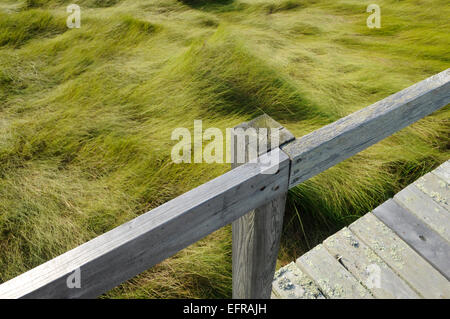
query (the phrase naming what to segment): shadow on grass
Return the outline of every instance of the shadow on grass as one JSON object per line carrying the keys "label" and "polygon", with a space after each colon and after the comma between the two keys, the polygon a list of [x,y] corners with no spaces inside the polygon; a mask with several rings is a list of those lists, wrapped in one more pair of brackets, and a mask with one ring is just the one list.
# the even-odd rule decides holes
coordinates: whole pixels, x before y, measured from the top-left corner
{"label": "shadow on grass", "polygon": [[283,75],[278,69],[274,68],[248,51],[243,44],[222,28],[208,41],[193,45],[180,61],[179,69],[183,69],[189,80],[189,84],[192,89],[193,94],[198,95],[197,103],[201,104],[201,110],[207,114],[222,114],[226,116],[232,114],[244,115],[248,117],[266,113],[278,121],[289,122],[325,117],[320,108],[310,101],[302,91],[288,78]]}
{"label": "shadow on grass", "polygon": [[243,9],[247,7],[245,4],[236,2],[233,0],[177,0],[180,2],[194,9],[210,12],[223,12],[238,11]]}

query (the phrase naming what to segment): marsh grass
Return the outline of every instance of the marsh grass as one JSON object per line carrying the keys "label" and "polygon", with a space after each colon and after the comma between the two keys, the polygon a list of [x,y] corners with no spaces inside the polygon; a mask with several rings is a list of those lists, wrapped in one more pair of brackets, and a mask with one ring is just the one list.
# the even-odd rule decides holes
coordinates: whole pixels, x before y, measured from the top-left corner
{"label": "marsh grass", "polygon": [[44,37],[50,37],[62,33],[67,30],[64,19],[60,17],[55,17],[47,12],[39,10],[29,10],[11,14],[0,13],[0,47],[7,45],[17,48],[24,44],[30,39]]}
{"label": "marsh grass", "polygon": [[[448,7],[445,1],[433,0],[424,7],[422,1],[379,1],[382,11],[382,29],[367,30],[365,8],[371,1],[342,0],[290,1],[251,0],[185,2],[176,0],[134,1],[76,1],[82,8],[82,28],[67,30],[65,26],[67,0],[12,1],[1,0],[0,8],[0,281],[5,281],[127,221],[227,171],[226,164],[172,164],[170,158],[172,129],[179,127],[192,128],[194,119],[202,119],[204,127],[228,128],[265,112],[283,124],[297,136],[306,134],[449,67]],[[447,107],[293,189],[289,194],[279,264],[289,262],[332,233],[378,205],[418,177],[449,158],[449,111]],[[109,298],[231,297],[231,245],[230,228],[226,227],[104,295]]]}

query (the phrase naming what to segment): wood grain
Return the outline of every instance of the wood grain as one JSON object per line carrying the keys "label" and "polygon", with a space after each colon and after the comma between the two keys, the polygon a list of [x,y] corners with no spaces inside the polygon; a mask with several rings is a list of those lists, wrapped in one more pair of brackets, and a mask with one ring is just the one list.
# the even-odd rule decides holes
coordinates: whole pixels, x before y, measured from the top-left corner
{"label": "wood grain", "polygon": [[394,198],[398,203],[407,209],[429,227],[435,231],[450,243],[450,215],[446,210],[429,196],[420,190],[413,184],[412,184],[407,187],[395,195]]}
{"label": "wood grain", "polygon": [[273,293],[275,298],[290,299],[325,299],[325,297],[316,284],[312,279],[299,269],[295,263],[291,261],[291,263],[279,269],[274,276],[273,287]]}
{"label": "wood grain", "polygon": [[325,294],[327,298],[340,299],[372,299],[373,297],[369,291],[362,285],[332,256],[329,253],[322,245],[319,245],[314,248],[296,260],[296,264],[301,270],[312,278],[319,287],[321,291]]}
{"label": "wood grain", "polygon": [[[420,298],[420,296],[384,262],[374,251],[352,233],[347,227],[323,241],[323,245],[344,267],[377,298],[390,298],[403,299]],[[375,281],[371,280],[374,275],[378,276]]]}
{"label": "wood grain", "polygon": [[290,183],[291,188],[331,167],[361,151],[450,103],[450,68],[442,72],[388,97],[374,104],[354,113],[283,146],[282,149],[289,155],[292,160]]}
{"label": "wood grain", "polygon": [[[280,243],[287,192],[285,188],[285,192],[264,205],[249,212],[244,216],[236,220],[232,223],[233,250],[232,265],[233,298],[240,299],[247,299],[251,298],[266,299],[270,298],[272,290],[272,280],[274,275]],[[283,144],[293,139],[293,135],[278,123],[266,115],[262,115],[248,123],[242,123],[238,127],[246,129],[253,127],[257,133],[261,128],[275,129],[280,131],[279,143]],[[265,139],[266,150],[259,145],[256,153],[260,155],[278,146],[271,141],[269,129],[268,135],[258,137]],[[246,155],[244,160],[248,161],[252,158],[248,151],[249,146],[246,140],[245,147]],[[232,148],[232,158],[236,160],[236,146]],[[237,161],[233,161],[232,168],[240,165]],[[237,137],[233,134],[232,138],[235,146]]]}
{"label": "wood grain", "polygon": [[398,235],[402,239],[431,264],[443,275],[448,279],[450,278],[450,247],[449,243],[430,228],[414,215],[394,200],[390,199],[373,210],[373,214]]}
{"label": "wood grain", "polygon": [[440,178],[432,172],[420,178],[414,182],[414,185],[423,192],[429,196],[436,202],[444,208],[448,213],[450,210],[450,191],[449,184]]}
{"label": "wood grain", "polygon": [[392,269],[412,287],[417,293],[426,298],[450,298],[450,284],[446,278],[441,274],[397,235],[376,217],[373,213],[368,213],[349,226],[349,229],[361,240],[367,245]]}
{"label": "wood grain", "polygon": [[442,164],[432,172],[442,179],[447,183],[450,184],[450,159]]}
{"label": "wood grain", "polygon": [[238,299],[269,299],[272,289],[272,281],[274,276],[280,243],[287,192],[261,207],[250,212],[236,221],[232,225],[233,249],[233,298]]}
{"label": "wood grain", "polygon": [[[5,283],[0,286],[0,298],[87,298],[96,297],[171,256],[182,249],[242,216],[249,211],[264,204],[281,195],[286,193],[288,185],[289,159],[279,148],[264,155],[262,160],[278,167],[278,174],[264,174],[259,164],[245,164],[182,195],[80,246],[25,273]],[[76,268],[81,270],[81,288],[69,289],[66,284],[67,278]]]}

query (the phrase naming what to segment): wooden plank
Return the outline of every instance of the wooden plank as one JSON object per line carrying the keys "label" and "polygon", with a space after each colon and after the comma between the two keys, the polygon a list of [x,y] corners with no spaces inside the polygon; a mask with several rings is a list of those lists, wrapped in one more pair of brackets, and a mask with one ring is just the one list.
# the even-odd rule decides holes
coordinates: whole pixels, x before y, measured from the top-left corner
{"label": "wooden plank", "polygon": [[374,209],[373,214],[393,231],[419,254],[435,267],[438,271],[448,279],[450,278],[450,247],[447,241],[445,240],[430,228],[423,223],[415,216],[399,204],[394,199],[390,199]]}
{"label": "wooden plank", "polygon": [[352,299],[356,298],[367,299],[373,299],[371,293],[354,278],[334,257],[330,255],[322,245],[319,245],[296,260],[296,263],[299,268],[313,279],[327,298],[340,299]]}
{"label": "wooden plank", "polygon": [[270,298],[270,294],[272,290],[272,281],[276,266],[282,230],[284,214],[287,192],[266,204],[250,212],[232,223],[233,250],[232,265],[233,299],[265,299]]}
{"label": "wooden plank", "polygon": [[[286,192],[288,186],[289,158],[277,148],[269,153],[262,156],[262,161],[272,163],[264,169],[271,170],[278,166],[277,174],[264,174],[260,164],[245,164],[182,195],[72,250],[25,273],[5,283],[0,286],[0,298],[84,298],[95,297],[101,294],[169,257],[184,248],[245,214],[249,211],[264,204]],[[81,275],[81,288],[67,288],[67,277],[79,268]]]}
{"label": "wooden plank", "polygon": [[446,183],[450,184],[450,159],[442,164],[432,172],[437,175],[439,178],[443,179]]}
{"label": "wooden plank", "polygon": [[[250,156],[254,154],[258,156],[262,155],[272,150],[295,140],[295,136],[279,123],[272,119],[269,115],[264,114],[257,117],[249,122],[244,122],[234,127],[231,139],[231,150],[232,168],[238,167],[240,165],[251,160]],[[240,161],[237,155],[239,143],[241,143],[245,150],[245,156],[240,159],[244,158],[244,160]],[[271,137],[271,131],[278,131],[278,141],[272,144]],[[249,146],[249,141],[252,137],[257,142],[256,145],[252,142]],[[241,131],[240,142],[237,136],[239,128]],[[266,129],[266,134],[262,134],[261,129]],[[263,142],[267,148],[260,147]]]}
{"label": "wooden plank", "polygon": [[[271,201],[249,212],[232,223],[232,243],[233,249],[232,264],[233,299],[265,299],[270,298],[272,290],[272,282],[276,266],[283,223],[287,191]],[[253,128],[258,135],[259,142],[263,141],[263,145],[250,145],[257,148],[255,153],[260,155],[294,138],[292,134],[267,115],[262,115],[250,122],[241,124],[237,127],[246,129]],[[236,161],[237,147],[237,136],[233,131],[232,140],[232,157],[233,161],[232,168],[241,165]],[[245,160],[250,161],[252,156],[249,152],[249,142],[243,140],[245,155]],[[275,142],[271,140],[271,130],[277,130],[280,134],[279,139]],[[260,134],[262,128],[266,128],[266,134]]]}
{"label": "wooden plank", "polygon": [[407,187],[395,195],[394,198],[397,202],[406,208],[429,227],[435,231],[446,240],[450,242],[450,217],[448,212],[431,198],[421,191],[413,184],[412,184]]}
{"label": "wooden plank", "polygon": [[327,239],[323,243],[324,247],[361,283],[377,298],[402,299],[420,298],[420,296],[403,280],[376,254],[365,244],[354,235],[348,228],[345,228]]}
{"label": "wooden plank", "polygon": [[291,171],[290,184],[291,188],[348,158],[439,109],[450,103],[450,68],[442,72],[388,97],[376,103],[298,139],[281,148],[290,156],[293,161]]}
{"label": "wooden plank", "polygon": [[290,299],[325,299],[325,297],[313,280],[299,269],[293,261],[291,263],[279,269],[275,274],[273,282],[273,293],[275,298]]}
{"label": "wooden plank", "polygon": [[[285,144],[295,140],[295,136],[288,130],[282,125],[276,121],[266,114],[262,114],[264,115],[259,116],[247,123],[245,123],[247,127],[251,127],[256,129],[257,131],[261,128],[271,129],[272,130],[277,129],[279,132],[279,138],[278,145],[272,145],[270,140],[270,136],[267,137],[268,141],[268,147],[267,151],[268,151]],[[266,152],[266,151],[260,149],[259,156]],[[237,126],[240,127],[242,126]]]}
{"label": "wooden plank", "polygon": [[423,192],[429,196],[448,211],[450,211],[450,193],[449,184],[432,173],[429,173],[414,182],[414,185]]}
{"label": "wooden plank", "polygon": [[420,256],[407,244],[401,239],[390,229],[373,215],[372,213],[368,213],[349,226],[349,229],[361,240],[367,245],[392,269],[423,297],[428,298],[450,298],[450,285],[447,279],[443,276],[432,266],[424,259]]}

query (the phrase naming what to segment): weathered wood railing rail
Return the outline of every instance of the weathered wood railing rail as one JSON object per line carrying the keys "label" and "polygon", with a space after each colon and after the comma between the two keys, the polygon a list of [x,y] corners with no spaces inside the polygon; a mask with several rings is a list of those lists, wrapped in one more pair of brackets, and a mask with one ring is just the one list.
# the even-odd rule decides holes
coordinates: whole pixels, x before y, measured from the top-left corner
{"label": "weathered wood railing rail", "polygon": [[[307,135],[298,139],[292,139],[289,133],[281,127],[283,145],[260,155],[259,159],[265,164],[269,158],[271,165],[262,167],[260,163],[246,163],[92,240],[0,285],[0,298],[91,298],[99,295],[153,266],[209,234],[233,222],[233,298],[269,298],[279,245],[286,193],[289,189],[381,140],[450,103],[450,68],[442,72]],[[77,269],[81,275],[81,288],[71,288],[67,287],[67,279]],[[264,174],[264,170],[276,168],[276,174]],[[247,125],[260,125],[256,122]]]}

